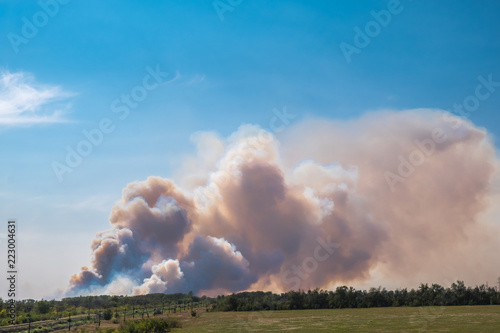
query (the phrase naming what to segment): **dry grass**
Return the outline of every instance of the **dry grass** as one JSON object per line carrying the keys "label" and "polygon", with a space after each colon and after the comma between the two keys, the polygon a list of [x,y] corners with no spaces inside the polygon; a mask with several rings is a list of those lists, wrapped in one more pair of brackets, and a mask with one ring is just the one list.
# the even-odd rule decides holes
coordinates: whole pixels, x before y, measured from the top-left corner
{"label": "dry grass", "polygon": [[[276,311],[254,312],[207,312],[203,309],[197,309],[198,317],[192,318],[189,310],[155,317],[176,316],[181,320],[183,328],[172,331],[182,333],[227,332],[243,333],[248,332],[275,332],[292,331],[296,333],[325,332],[493,332],[500,332],[500,306],[459,306],[455,307],[411,307],[356,309]],[[71,329],[75,332],[80,332],[83,327],[88,332],[96,332],[96,325],[86,325]],[[110,321],[101,321],[101,328],[118,328],[120,324],[114,324]]]}

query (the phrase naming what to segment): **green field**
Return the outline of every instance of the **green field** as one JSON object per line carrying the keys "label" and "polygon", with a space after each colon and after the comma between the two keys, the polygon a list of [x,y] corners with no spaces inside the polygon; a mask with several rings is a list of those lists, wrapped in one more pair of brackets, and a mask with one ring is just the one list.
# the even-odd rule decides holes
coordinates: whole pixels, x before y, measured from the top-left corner
{"label": "green field", "polygon": [[299,333],[314,332],[500,332],[500,306],[451,306],[449,307],[402,307],[355,309],[274,311],[258,312],[200,312],[197,318],[187,319],[183,324],[183,328],[175,331],[184,333],[205,332],[271,332],[290,331]]}

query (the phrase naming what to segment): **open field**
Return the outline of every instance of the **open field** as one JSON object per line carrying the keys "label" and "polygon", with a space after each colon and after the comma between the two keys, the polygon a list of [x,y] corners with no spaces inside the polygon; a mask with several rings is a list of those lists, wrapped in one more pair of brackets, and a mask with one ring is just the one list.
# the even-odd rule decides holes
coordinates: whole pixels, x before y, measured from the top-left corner
{"label": "open field", "polygon": [[500,306],[459,306],[455,307],[401,307],[356,309],[312,310],[254,312],[226,312],[200,313],[199,317],[185,322],[182,329],[176,330],[183,333],[206,332],[269,332],[292,331],[297,333],[316,332],[471,332],[500,332]]}
{"label": "open field", "polygon": [[[277,311],[255,312],[207,312],[198,310],[198,317],[192,318],[187,311],[175,314],[182,321],[183,329],[173,329],[173,332],[183,333],[224,332],[261,332],[259,333],[290,331],[298,333],[321,332],[496,332],[500,332],[500,306],[452,306],[448,307],[398,307],[354,309],[311,310]],[[102,321],[102,328],[119,327],[109,321]],[[95,332],[95,325],[84,325],[88,332]],[[79,332],[81,328],[75,328],[71,331]]]}

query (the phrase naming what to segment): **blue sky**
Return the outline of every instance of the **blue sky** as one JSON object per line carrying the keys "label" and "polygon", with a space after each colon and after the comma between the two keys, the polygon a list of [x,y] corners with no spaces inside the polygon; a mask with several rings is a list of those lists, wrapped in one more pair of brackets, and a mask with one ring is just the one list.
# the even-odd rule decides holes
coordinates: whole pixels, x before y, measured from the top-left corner
{"label": "blue sky", "polygon": [[[0,67],[4,81],[11,75],[10,82],[2,85],[0,118],[0,219],[16,218],[20,224],[20,265],[24,265],[24,297],[42,297],[41,287],[51,288],[66,282],[70,274],[88,261],[89,243],[96,231],[106,229],[110,209],[127,183],[154,175],[170,177],[181,164],[184,157],[195,150],[189,136],[198,131],[215,131],[225,137],[246,123],[268,127],[274,108],[285,108],[299,120],[310,117],[325,117],[333,119],[353,119],[370,110],[389,109],[436,108],[449,110],[473,93],[480,76],[500,82],[500,3],[496,1],[400,1],[400,10],[348,63],[340,47],[341,43],[355,44],[355,27],[365,28],[373,18],[371,11],[387,10],[389,1],[219,1],[232,9],[218,13],[213,1],[75,1],[61,1],[33,35],[17,45],[12,42],[13,34],[22,39],[25,23],[43,19],[43,8],[38,1],[1,1],[0,6]],[[84,137],[82,131],[98,128],[100,120],[110,119],[114,128],[71,173],[65,174],[60,182],[52,169],[53,161],[64,163],[67,145],[74,148]],[[110,105],[142,83],[149,70],[158,68],[165,74],[163,83],[147,92],[147,96],[122,121]],[[468,117],[474,124],[485,127],[494,137],[500,136],[500,93],[495,92]],[[67,262],[61,272],[35,283],[28,281],[39,270],[57,265]],[[15,95],[22,87],[24,94]]]}

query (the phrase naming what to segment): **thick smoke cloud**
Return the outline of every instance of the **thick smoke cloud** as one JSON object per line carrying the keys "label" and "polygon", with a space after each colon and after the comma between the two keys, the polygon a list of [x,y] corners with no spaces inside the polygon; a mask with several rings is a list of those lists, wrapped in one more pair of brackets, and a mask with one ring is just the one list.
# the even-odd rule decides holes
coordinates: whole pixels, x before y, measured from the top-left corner
{"label": "thick smoke cloud", "polygon": [[211,133],[198,133],[195,137],[199,150],[198,156],[188,159],[174,181],[157,177],[129,184],[123,191],[122,199],[113,208],[110,216],[111,230],[99,233],[92,243],[91,265],[72,277],[68,294],[95,293],[115,293],[140,294],[158,292],[189,292],[214,294],[256,289],[287,290],[291,289],[328,288],[341,283],[362,284],[370,282],[390,287],[412,286],[421,282],[444,282],[463,279],[470,283],[481,283],[497,276],[499,233],[497,204],[498,200],[498,164],[493,143],[485,131],[468,122],[437,110],[415,110],[402,112],[376,112],[350,122],[309,119],[289,128],[276,137],[255,126],[243,126],[226,140]]}

